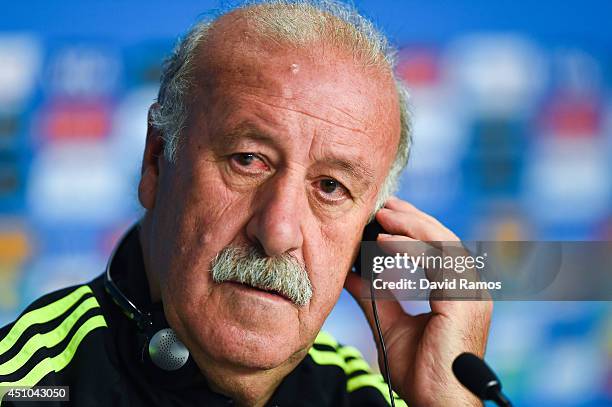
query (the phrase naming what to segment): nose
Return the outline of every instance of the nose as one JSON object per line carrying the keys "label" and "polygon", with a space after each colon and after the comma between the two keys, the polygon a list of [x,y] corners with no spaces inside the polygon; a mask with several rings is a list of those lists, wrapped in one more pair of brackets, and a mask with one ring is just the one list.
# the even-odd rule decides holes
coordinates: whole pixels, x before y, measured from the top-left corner
{"label": "nose", "polygon": [[282,176],[277,175],[275,179],[267,181],[258,192],[256,201],[259,205],[247,225],[247,234],[250,239],[259,243],[267,255],[271,257],[295,250],[302,246],[303,240],[301,223],[305,212],[306,192],[301,183],[293,181],[289,174]]}

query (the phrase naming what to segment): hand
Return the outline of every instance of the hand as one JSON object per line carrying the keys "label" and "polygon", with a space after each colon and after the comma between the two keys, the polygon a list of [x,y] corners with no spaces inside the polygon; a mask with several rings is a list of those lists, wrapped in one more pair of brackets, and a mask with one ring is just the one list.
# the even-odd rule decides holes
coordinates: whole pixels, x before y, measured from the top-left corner
{"label": "hand", "polygon": [[[455,358],[463,352],[471,352],[483,358],[485,350],[492,310],[492,301],[463,301],[435,300],[429,297],[431,312],[417,315],[405,312],[397,300],[380,299],[376,302],[388,356],[392,387],[410,407],[431,406],[465,406],[482,405],[480,401],[459,383],[453,375],[451,366]],[[383,208],[377,213],[376,218],[381,225],[390,235],[381,235],[376,239],[380,242],[419,241],[459,241],[456,235],[431,216],[420,211],[409,203],[394,197],[388,200]],[[370,300],[361,298],[363,280],[354,273],[349,273],[344,286],[357,301],[366,315],[378,346],[379,366],[384,370],[383,359],[374,322]]]}

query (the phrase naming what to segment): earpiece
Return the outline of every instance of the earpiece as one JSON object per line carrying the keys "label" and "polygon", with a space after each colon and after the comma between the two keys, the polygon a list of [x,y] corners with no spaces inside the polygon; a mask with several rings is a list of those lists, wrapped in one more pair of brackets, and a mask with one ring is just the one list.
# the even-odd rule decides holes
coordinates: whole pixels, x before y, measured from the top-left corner
{"label": "earpiece", "polygon": [[[365,227],[363,232],[361,241],[368,242],[376,242],[377,238],[380,233],[386,233],[386,232],[376,219],[375,219],[368,223]],[[356,260],[354,264],[354,269],[357,274],[361,275],[362,252],[360,247],[359,253]],[[371,250],[375,252],[373,255],[377,255],[379,251],[373,245]],[[366,258],[366,264],[369,262]],[[372,255],[367,257],[373,257]]]}
{"label": "earpiece", "polygon": [[176,335],[173,329],[169,328],[165,328],[156,332],[151,338],[148,344],[148,353],[151,360],[157,367],[166,371],[176,371],[185,365],[189,358],[189,351]]}
{"label": "earpiece", "polygon": [[194,371],[195,362],[191,362],[189,350],[179,339],[173,329],[170,328],[165,318],[162,306],[154,306],[148,311],[142,310],[125,295],[113,280],[111,274],[111,267],[117,250],[128,236],[137,230],[135,225],[122,238],[111,254],[105,273],[104,286],[106,291],[127,317],[135,323],[139,332],[139,348],[142,352],[141,359],[144,363],[151,364],[165,372],[176,372],[182,369],[190,374]]}
{"label": "earpiece", "polygon": [[[395,401],[391,385],[390,376],[389,365],[386,348],[380,325],[380,323],[375,298],[374,288],[370,280],[371,274],[363,276],[361,267],[362,261],[366,264],[372,264],[370,259],[377,255],[384,255],[381,250],[374,245],[367,250],[371,253],[362,253],[361,246],[356,260],[353,266],[355,272],[369,281],[372,310],[382,353],[385,373],[385,378],[387,383],[389,394],[391,407],[395,407]],[[387,233],[375,218],[365,226],[362,236],[362,242],[376,242],[379,233]],[[365,260],[362,259],[362,256],[366,256]]]}

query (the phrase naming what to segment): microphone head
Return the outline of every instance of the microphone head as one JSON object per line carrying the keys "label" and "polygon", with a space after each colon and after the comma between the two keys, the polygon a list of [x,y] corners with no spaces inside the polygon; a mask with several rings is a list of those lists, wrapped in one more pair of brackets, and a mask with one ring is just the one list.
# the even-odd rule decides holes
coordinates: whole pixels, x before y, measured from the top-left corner
{"label": "microphone head", "polygon": [[501,385],[496,375],[484,361],[474,354],[468,353],[462,353],[453,361],[452,369],[456,377],[465,387],[482,400],[488,400],[501,390]]}

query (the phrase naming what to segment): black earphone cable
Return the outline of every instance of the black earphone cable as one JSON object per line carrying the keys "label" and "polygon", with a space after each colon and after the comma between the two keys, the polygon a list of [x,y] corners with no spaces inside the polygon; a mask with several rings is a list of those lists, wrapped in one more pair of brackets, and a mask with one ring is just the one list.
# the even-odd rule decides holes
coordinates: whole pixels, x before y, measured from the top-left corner
{"label": "black earphone cable", "polygon": [[375,323],[380,343],[382,354],[383,352],[383,360],[385,372],[385,377],[388,387],[389,395],[390,399],[391,407],[395,407],[394,397],[390,378],[389,365],[388,360],[387,353],[378,315],[377,308],[374,296],[374,289],[373,285],[370,280],[370,285],[371,301],[374,318]]}

